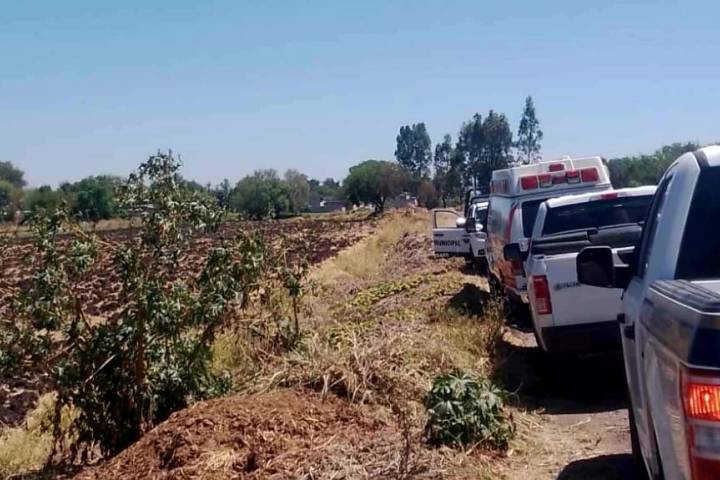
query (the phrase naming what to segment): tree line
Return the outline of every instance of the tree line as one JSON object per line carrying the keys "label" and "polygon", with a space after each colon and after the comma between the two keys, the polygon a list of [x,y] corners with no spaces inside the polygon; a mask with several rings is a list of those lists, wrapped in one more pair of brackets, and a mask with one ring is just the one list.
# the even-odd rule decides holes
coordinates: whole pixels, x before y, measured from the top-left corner
{"label": "tree line", "polygon": [[[289,169],[282,176],[274,169],[256,170],[233,185],[227,178],[217,185],[203,184],[179,176],[174,180],[186,188],[216,200],[220,206],[254,219],[295,215],[309,210],[311,204],[317,204],[324,199],[338,200],[348,205],[370,205],[377,211],[383,211],[389,199],[404,192],[416,197],[421,206],[430,208],[458,203],[468,188],[484,190],[489,183],[493,171],[513,164],[537,162],[540,158],[543,135],[532,98],[526,97],[515,140],[506,115],[490,110],[484,117],[477,113],[461,124],[455,141],[448,133],[434,147],[424,122],[401,126],[396,137],[395,161],[369,159],[351,167],[343,182],[330,178],[320,180],[311,178],[297,170]],[[116,191],[121,184],[120,178],[108,175],[91,176],[75,182],[64,182],[55,189],[48,185],[28,189],[23,171],[9,162],[0,162],[0,220],[11,220],[23,212],[54,209],[64,202],[76,217],[90,222],[117,216]],[[608,164],[613,185],[617,188],[657,183],[667,167],[680,155],[701,147],[697,142],[664,145],[653,153],[609,159]]]}
{"label": "tree line", "polygon": [[396,139],[395,161],[369,160],[351,168],[350,173],[343,183],[349,202],[361,201],[373,204],[378,210],[382,210],[386,199],[403,191],[413,193],[421,205],[429,208],[456,202],[461,198],[467,188],[484,189],[489,183],[493,170],[504,168],[513,163],[530,163],[539,160],[543,135],[532,98],[527,96],[515,141],[506,115],[490,110],[485,117],[477,113],[461,124],[455,143],[450,134],[445,134],[442,141],[433,148],[431,139],[424,122],[401,126]]}
{"label": "tree line", "polygon": [[[217,201],[220,206],[253,218],[277,217],[305,212],[311,203],[317,203],[323,199],[341,198],[341,183],[332,178],[321,180],[310,178],[296,170],[287,170],[282,177],[274,169],[263,169],[246,176],[233,186],[227,178],[216,185],[203,185],[193,180],[188,180],[178,175],[175,180],[178,185]],[[0,220],[12,220],[26,212],[53,211],[65,202],[70,213],[81,220],[90,221],[113,218],[119,214],[116,197],[118,188],[122,183],[122,178],[109,175],[90,176],[74,182],[63,182],[56,189],[47,184],[36,188],[27,188],[24,172],[10,162],[0,162]]]}

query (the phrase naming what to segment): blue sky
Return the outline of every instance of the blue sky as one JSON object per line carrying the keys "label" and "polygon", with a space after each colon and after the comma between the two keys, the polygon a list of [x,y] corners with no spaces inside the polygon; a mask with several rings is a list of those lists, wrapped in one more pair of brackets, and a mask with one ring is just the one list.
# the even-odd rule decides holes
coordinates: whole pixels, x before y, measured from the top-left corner
{"label": "blue sky", "polygon": [[515,132],[526,94],[534,97],[545,136],[543,152],[546,156],[600,154],[608,157],[651,151],[666,142],[692,140],[707,142],[720,139],[714,114],[720,105],[717,21],[720,2],[602,2],[360,1],[137,1],[4,1],[0,16],[0,159],[20,165],[33,185],[104,173],[126,174],[155,150],[171,148],[183,156],[185,176],[203,181],[235,180],[257,168],[296,168],[314,177],[344,177],[349,166],[368,158],[392,159],[399,125],[424,121],[434,142],[447,133],[455,135],[462,121],[491,109],[506,113]]}

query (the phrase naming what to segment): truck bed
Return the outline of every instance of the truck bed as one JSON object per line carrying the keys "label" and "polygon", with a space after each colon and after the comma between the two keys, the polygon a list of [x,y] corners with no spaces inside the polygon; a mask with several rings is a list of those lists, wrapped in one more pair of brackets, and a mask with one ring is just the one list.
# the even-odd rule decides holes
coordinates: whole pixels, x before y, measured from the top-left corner
{"label": "truck bed", "polygon": [[706,282],[693,282],[685,280],[661,280],[653,283],[649,289],[645,307],[640,319],[647,330],[682,362],[692,366],[711,367],[720,368],[720,294],[713,290],[720,288],[720,281]]}
{"label": "truck bed", "polygon": [[533,240],[530,253],[534,255],[555,255],[567,253],[577,253],[586,247],[593,246],[609,246],[613,248],[618,248],[634,246],[640,237],[642,230],[642,226],[638,225],[628,225],[597,230],[575,232],[571,233],[546,236],[539,239]]}

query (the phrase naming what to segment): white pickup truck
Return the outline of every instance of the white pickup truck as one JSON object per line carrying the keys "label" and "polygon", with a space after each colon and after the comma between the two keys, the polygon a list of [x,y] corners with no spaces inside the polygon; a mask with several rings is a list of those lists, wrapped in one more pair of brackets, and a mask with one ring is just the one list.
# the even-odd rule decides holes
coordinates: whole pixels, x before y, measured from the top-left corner
{"label": "white pickup truck", "polygon": [[469,194],[466,198],[464,216],[452,209],[435,209],[432,213],[432,227],[434,252],[437,257],[453,257],[458,256],[463,257],[477,265],[483,274],[486,269],[485,245],[487,236],[484,230],[486,226],[488,207],[487,196]]}
{"label": "white pickup truck", "polygon": [[530,241],[529,251],[523,254],[516,243],[506,246],[506,260],[525,259],[524,267],[528,277],[528,293],[532,322],[538,344],[545,353],[591,354],[619,350],[620,342],[616,319],[621,307],[621,289],[612,290],[582,285],[577,281],[576,257],[584,247],[596,245],[610,246],[618,261],[631,253],[639,237],[656,187],[650,186],[564,196],[546,200],[539,208]]}
{"label": "white pickup truck", "polygon": [[720,479],[720,147],[707,147],[682,156],[670,166],[659,183],[639,242],[628,265],[618,264],[610,247],[590,247],[583,250],[577,257],[578,280],[583,284],[614,289],[624,289],[621,314],[618,319],[631,406],[629,415],[633,452],[642,459],[651,480],[703,480]]}

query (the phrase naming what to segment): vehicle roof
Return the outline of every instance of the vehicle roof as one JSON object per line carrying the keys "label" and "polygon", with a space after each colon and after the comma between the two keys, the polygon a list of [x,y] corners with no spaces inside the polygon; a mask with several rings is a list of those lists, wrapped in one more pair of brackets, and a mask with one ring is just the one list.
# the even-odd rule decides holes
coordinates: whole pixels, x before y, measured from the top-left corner
{"label": "vehicle roof", "polygon": [[708,166],[720,166],[720,145],[713,145],[698,149],[697,151],[693,152],[694,158],[703,157]]}
{"label": "vehicle roof", "polygon": [[[490,196],[516,197],[536,195],[542,191],[551,192],[586,188],[591,185],[610,185],[609,171],[603,159],[599,156],[575,158],[564,156],[558,159],[525,165],[520,165],[492,171],[491,190]],[[550,174],[553,179],[552,185],[538,188],[525,189],[520,180],[526,177],[545,176]],[[564,182],[566,174],[574,173],[595,168],[597,175],[597,181]],[[556,177],[563,179],[559,182],[555,182]]]}
{"label": "vehicle roof", "polygon": [[601,192],[594,192],[578,194],[568,195],[552,198],[546,201],[548,207],[552,208],[600,200],[610,195],[616,195],[620,197],[643,196],[650,196],[654,194],[656,190],[657,186],[643,186],[637,187],[608,190]]}

